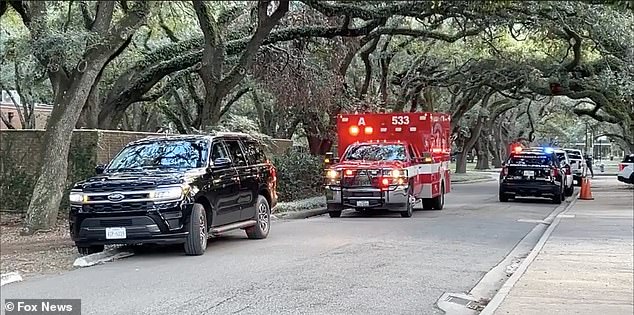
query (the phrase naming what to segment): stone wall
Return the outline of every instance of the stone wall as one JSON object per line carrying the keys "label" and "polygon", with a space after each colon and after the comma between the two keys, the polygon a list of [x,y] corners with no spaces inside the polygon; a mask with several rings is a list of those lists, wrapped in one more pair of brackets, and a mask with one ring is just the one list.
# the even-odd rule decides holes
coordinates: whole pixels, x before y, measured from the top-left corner
{"label": "stone wall", "polygon": [[[33,187],[41,168],[42,151],[44,144],[44,130],[1,130],[0,135],[0,210],[24,211],[28,206]],[[69,170],[67,180],[67,191],[74,182],[93,176],[95,165],[107,163],[129,142],[150,136],[162,135],[154,133],[131,132],[107,130],[74,130],[69,155]],[[292,140],[274,139],[267,149],[272,156],[284,154],[292,145]],[[62,210],[67,206],[67,200],[62,201]]]}

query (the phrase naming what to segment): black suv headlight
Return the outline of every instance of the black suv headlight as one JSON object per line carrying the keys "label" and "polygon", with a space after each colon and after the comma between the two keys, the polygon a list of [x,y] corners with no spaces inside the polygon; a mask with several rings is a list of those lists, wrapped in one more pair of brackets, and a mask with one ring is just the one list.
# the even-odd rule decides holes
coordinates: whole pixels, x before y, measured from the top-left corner
{"label": "black suv headlight", "polygon": [[69,195],[69,200],[71,204],[80,204],[86,201],[87,196],[80,191],[71,191]]}
{"label": "black suv headlight", "polygon": [[177,201],[182,200],[189,190],[190,185],[184,185],[180,186],[160,187],[150,192],[149,197],[151,199],[155,202],[162,202]]}

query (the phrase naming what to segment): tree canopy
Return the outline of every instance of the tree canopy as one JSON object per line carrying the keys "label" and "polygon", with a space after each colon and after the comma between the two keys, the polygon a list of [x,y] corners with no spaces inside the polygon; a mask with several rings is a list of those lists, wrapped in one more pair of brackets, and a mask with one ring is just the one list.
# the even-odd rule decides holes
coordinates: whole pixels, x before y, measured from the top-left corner
{"label": "tree canopy", "polygon": [[[570,1],[566,2],[522,1],[298,1],[202,1],[180,2],[107,1],[0,1],[1,89],[18,91],[23,104],[17,104],[23,126],[29,128],[35,102],[55,105],[46,130],[52,142],[64,148],[70,140],[60,136],[74,127],[189,133],[221,128],[245,129],[271,137],[304,139],[313,154],[324,154],[334,143],[334,117],[341,111],[442,111],[451,113],[456,152],[475,152],[486,168],[489,155],[499,165],[508,145],[516,140],[568,144],[580,141],[583,125],[613,138],[627,151],[634,151],[634,15],[630,1]],[[51,160],[68,153],[67,149],[48,153]],[[39,182],[43,186],[48,184],[54,174]],[[465,171],[462,159],[458,164],[458,171]]]}

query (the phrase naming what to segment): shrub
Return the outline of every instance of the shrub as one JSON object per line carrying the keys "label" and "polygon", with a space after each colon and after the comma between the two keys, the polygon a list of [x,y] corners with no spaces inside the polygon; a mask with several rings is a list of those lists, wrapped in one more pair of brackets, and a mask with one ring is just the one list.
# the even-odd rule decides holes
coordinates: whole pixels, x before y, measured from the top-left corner
{"label": "shrub", "polygon": [[308,198],[321,195],[323,191],[322,184],[323,163],[322,158],[305,153],[292,151],[287,154],[282,156],[276,156],[272,158],[274,164],[277,170],[277,185],[278,199],[282,202]]}

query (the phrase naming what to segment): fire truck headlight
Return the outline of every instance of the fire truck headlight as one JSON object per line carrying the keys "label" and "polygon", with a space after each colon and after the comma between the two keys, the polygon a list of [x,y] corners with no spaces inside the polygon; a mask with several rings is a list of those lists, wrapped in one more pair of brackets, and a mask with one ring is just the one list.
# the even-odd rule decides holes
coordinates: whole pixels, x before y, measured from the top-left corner
{"label": "fire truck headlight", "polygon": [[327,177],[330,179],[336,179],[338,177],[339,173],[338,171],[334,170],[333,171],[332,169],[327,171]]}
{"label": "fire truck headlight", "polygon": [[395,169],[396,170],[392,170],[392,177],[396,178],[403,177],[407,177],[407,170],[403,170]]}

